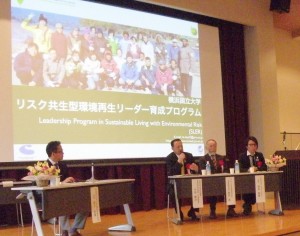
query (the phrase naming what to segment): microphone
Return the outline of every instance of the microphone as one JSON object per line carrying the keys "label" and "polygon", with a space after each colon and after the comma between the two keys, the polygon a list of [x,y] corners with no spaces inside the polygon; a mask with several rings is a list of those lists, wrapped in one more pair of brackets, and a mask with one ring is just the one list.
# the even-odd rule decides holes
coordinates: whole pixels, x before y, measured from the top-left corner
{"label": "microphone", "polygon": [[91,179],[93,183],[94,180],[94,163],[92,163],[91,166]]}

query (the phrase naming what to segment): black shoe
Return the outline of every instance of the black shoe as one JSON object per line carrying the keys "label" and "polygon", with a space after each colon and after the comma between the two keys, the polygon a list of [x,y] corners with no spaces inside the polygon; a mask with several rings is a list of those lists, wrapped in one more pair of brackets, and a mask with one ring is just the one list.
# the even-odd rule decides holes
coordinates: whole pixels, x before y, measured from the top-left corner
{"label": "black shoe", "polygon": [[69,236],[82,236],[82,234],[80,234],[77,230],[75,231],[74,232],[69,234]]}
{"label": "black shoe", "polygon": [[215,211],[210,211],[209,219],[216,219],[217,218],[216,213]]}
{"label": "black shoe", "polygon": [[248,216],[252,213],[249,211],[248,211],[244,210],[243,213],[244,216]]}
{"label": "black shoe", "polygon": [[196,216],[194,209],[190,209],[188,212],[187,216],[188,215],[189,218],[190,216],[191,220],[196,221],[200,219]]}
{"label": "black shoe", "polygon": [[62,236],[69,236],[68,231],[67,230],[63,230],[62,232]]}
{"label": "black shoe", "polygon": [[252,211],[252,207],[251,204],[244,204],[243,207],[244,209],[243,214],[246,216],[250,215]]}
{"label": "black shoe", "polygon": [[228,217],[238,217],[238,215],[235,211],[234,208],[229,208],[226,215]]}

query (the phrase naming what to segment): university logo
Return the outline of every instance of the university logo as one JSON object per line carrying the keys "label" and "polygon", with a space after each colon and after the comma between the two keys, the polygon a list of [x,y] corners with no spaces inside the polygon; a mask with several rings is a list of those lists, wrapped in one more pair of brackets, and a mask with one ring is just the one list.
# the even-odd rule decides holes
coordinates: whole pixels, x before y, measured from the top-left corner
{"label": "university logo", "polygon": [[196,28],[192,27],[191,28],[191,33],[193,36],[197,36],[198,32]]}
{"label": "university logo", "polygon": [[30,144],[26,144],[28,145],[24,145],[19,148],[20,153],[24,154],[25,155],[30,155],[34,154],[34,150],[32,150],[32,145]]}

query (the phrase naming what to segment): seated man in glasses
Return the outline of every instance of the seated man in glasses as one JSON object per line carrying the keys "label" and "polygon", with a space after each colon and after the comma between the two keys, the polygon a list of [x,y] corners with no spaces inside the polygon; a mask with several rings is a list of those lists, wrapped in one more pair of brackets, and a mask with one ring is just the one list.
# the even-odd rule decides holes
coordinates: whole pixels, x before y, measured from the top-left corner
{"label": "seated man in glasses", "polygon": [[[248,172],[250,167],[253,167],[258,170],[265,171],[267,170],[267,166],[265,162],[265,158],[261,152],[257,152],[258,146],[258,142],[256,138],[252,136],[249,136],[246,141],[246,145],[247,151],[241,154],[239,158],[240,168],[241,172]],[[243,210],[244,208],[243,214],[246,216],[250,215],[252,211],[252,205],[256,203],[256,197],[254,193],[249,193],[251,194],[243,194],[243,201],[244,199]]]}
{"label": "seated man in glasses", "polygon": [[[52,141],[47,144],[46,151],[49,158],[47,159],[49,166],[53,165],[60,169],[60,172],[61,182],[70,183],[75,182],[75,179],[73,177],[69,176],[68,171],[67,165],[63,162],[62,162],[64,154],[60,141]],[[87,213],[83,212],[82,212],[75,214],[75,218],[72,226],[70,228],[69,220],[69,216],[60,216],[59,218],[59,222],[61,226],[62,232],[62,236],[81,236],[81,234],[76,230],[81,229],[83,229],[85,225],[87,217]]]}
{"label": "seated man in glasses", "polygon": [[[228,161],[225,160],[224,156],[217,154],[217,142],[213,139],[209,139],[206,143],[206,147],[207,153],[200,161],[200,165],[201,169],[205,169],[207,161],[210,163],[211,168],[211,172],[212,174],[219,173],[228,172]],[[212,196],[207,198],[210,204],[210,213],[209,218],[212,219],[217,219],[216,210],[217,196]],[[235,205],[229,205],[228,208],[227,213],[227,217],[236,217],[239,215],[234,211]]]}

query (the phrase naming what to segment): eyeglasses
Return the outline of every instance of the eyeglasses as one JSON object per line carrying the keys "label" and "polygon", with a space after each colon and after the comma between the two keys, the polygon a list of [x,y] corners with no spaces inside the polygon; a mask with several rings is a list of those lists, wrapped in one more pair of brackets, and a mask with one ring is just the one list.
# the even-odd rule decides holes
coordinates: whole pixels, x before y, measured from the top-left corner
{"label": "eyeglasses", "polygon": [[64,154],[64,152],[62,151],[57,151],[54,153],[60,153]]}
{"label": "eyeglasses", "polygon": [[250,143],[250,144],[247,145],[249,146],[258,146],[254,143]]}

